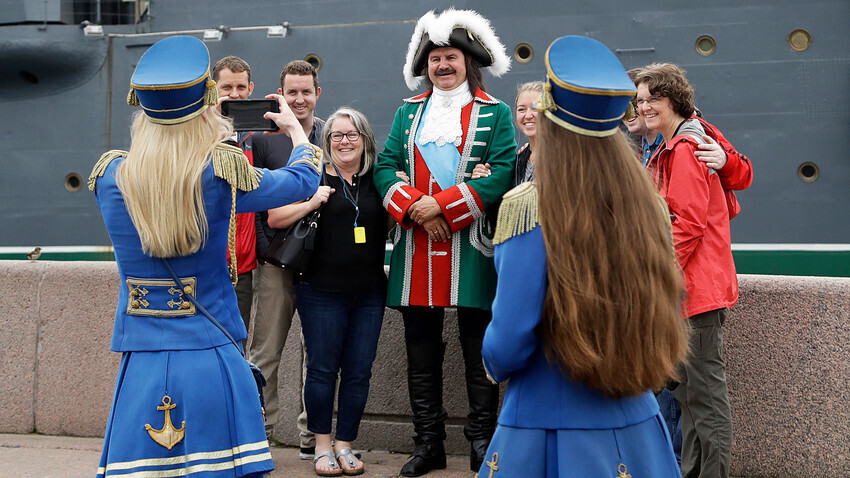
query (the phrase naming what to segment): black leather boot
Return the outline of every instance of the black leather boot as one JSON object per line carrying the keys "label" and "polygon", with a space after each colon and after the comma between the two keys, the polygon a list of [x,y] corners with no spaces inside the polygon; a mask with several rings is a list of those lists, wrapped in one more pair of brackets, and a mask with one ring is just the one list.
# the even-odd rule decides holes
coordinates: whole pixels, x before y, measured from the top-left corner
{"label": "black leather boot", "polygon": [[438,440],[432,437],[420,437],[416,436],[412,438],[416,444],[414,451],[409,460],[402,468],[400,474],[405,477],[416,477],[421,476],[433,470],[446,469],[446,456],[442,439]]}
{"label": "black leather boot", "polygon": [[446,465],[446,457],[443,442],[446,436],[445,429],[446,412],[443,406],[442,394],[443,382],[442,366],[446,345],[443,341],[423,344],[407,342],[408,368],[408,385],[414,429],[416,435],[413,439],[416,445],[410,459],[402,468],[401,475],[408,477],[420,476],[434,469],[444,469]]}
{"label": "black leather boot", "polygon": [[483,338],[462,338],[461,343],[465,365],[466,381],[469,405],[468,421],[464,429],[464,435],[470,442],[470,470],[477,472],[485,459],[487,450],[496,428],[499,397],[499,387],[488,380],[485,372],[481,355],[481,349]]}

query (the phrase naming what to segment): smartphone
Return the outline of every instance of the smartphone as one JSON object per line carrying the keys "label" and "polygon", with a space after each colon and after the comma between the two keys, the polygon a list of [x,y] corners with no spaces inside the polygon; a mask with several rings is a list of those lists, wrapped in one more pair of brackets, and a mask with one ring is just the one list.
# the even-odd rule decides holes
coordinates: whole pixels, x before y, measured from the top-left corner
{"label": "smartphone", "polygon": [[245,100],[226,100],[221,103],[221,111],[223,115],[232,118],[235,131],[277,131],[279,128],[275,122],[263,117],[266,112],[279,112],[279,105],[277,99],[247,99]]}

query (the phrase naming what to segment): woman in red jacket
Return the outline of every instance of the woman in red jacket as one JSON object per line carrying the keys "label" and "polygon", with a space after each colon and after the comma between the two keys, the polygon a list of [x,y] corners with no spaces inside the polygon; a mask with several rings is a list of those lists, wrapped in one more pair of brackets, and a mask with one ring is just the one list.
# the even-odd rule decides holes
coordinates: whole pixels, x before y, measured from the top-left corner
{"label": "woman in red jacket", "polygon": [[692,360],[681,371],[681,384],[672,392],[682,407],[682,431],[683,435],[682,466],[683,477],[728,477],[731,450],[731,418],[725,374],[725,362],[722,353],[722,325],[730,308],[738,301],[738,284],[730,245],[729,213],[719,175],[696,158],[695,154],[704,131],[698,119],[694,118],[693,88],[689,84],[683,70],[672,64],[654,64],[644,68],[635,79],[637,90],[636,104],[648,128],[660,132],[665,142],[650,160],[647,167],[669,209],[676,255],[686,280],[687,296],[684,305],[689,322],[694,332],[691,337]]}

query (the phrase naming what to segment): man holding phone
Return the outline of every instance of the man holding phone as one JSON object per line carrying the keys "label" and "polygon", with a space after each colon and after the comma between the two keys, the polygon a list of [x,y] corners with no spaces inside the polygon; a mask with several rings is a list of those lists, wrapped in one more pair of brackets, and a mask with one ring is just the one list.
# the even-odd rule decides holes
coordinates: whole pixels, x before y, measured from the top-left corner
{"label": "man holding phone", "polygon": [[[255,284],[257,299],[253,336],[248,356],[262,371],[268,382],[264,389],[266,435],[273,439],[274,426],[278,420],[279,401],[278,394],[278,370],[282,353],[295,310],[295,291],[292,271],[260,261],[255,274]],[[324,121],[314,116],[314,109],[321,93],[315,68],[308,61],[294,60],[285,65],[281,73],[279,94],[283,96],[291,109],[300,122],[311,143],[320,145]],[[285,134],[267,135],[253,134],[253,158],[255,166],[274,170],[286,166],[292,147],[292,140]],[[262,258],[277,230],[268,226],[268,212],[256,212],[256,253],[258,258]],[[313,459],[315,439],[307,429],[306,413],[303,408],[297,423],[300,433],[301,459]],[[302,367],[302,385],[305,371],[303,362]]]}
{"label": "man holding phone", "polygon": [[[255,213],[239,213],[236,219],[236,258],[238,281],[235,287],[240,314],[247,330],[249,326],[253,297],[253,270],[257,267],[256,252],[256,240]],[[212,78],[216,83],[220,106],[222,101],[229,100],[245,100],[252,94],[254,87],[251,77],[250,65],[244,60],[235,56],[228,56],[219,60],[213,67]],[[252,131],[240,131],[229,140],[242,149],[251,164],[253,164],[252,147]],[[232,259],[228,255],[228,262]]]}

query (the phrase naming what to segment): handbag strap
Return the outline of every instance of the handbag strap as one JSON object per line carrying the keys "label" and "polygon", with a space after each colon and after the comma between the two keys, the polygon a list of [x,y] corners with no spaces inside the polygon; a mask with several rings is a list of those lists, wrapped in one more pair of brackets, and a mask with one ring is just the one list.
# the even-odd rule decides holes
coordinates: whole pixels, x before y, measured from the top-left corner
{"label": "handbag strap", "polygon": [[[238,345],[230,333],[201,305],[197,301],[191,294],[184,294],[192,304],[204,315],[219,329],[227,336],[243,357],[245,356],[244,352]],[[182,287],[182,283],[166,258],[161,258],[177,287]]]}

